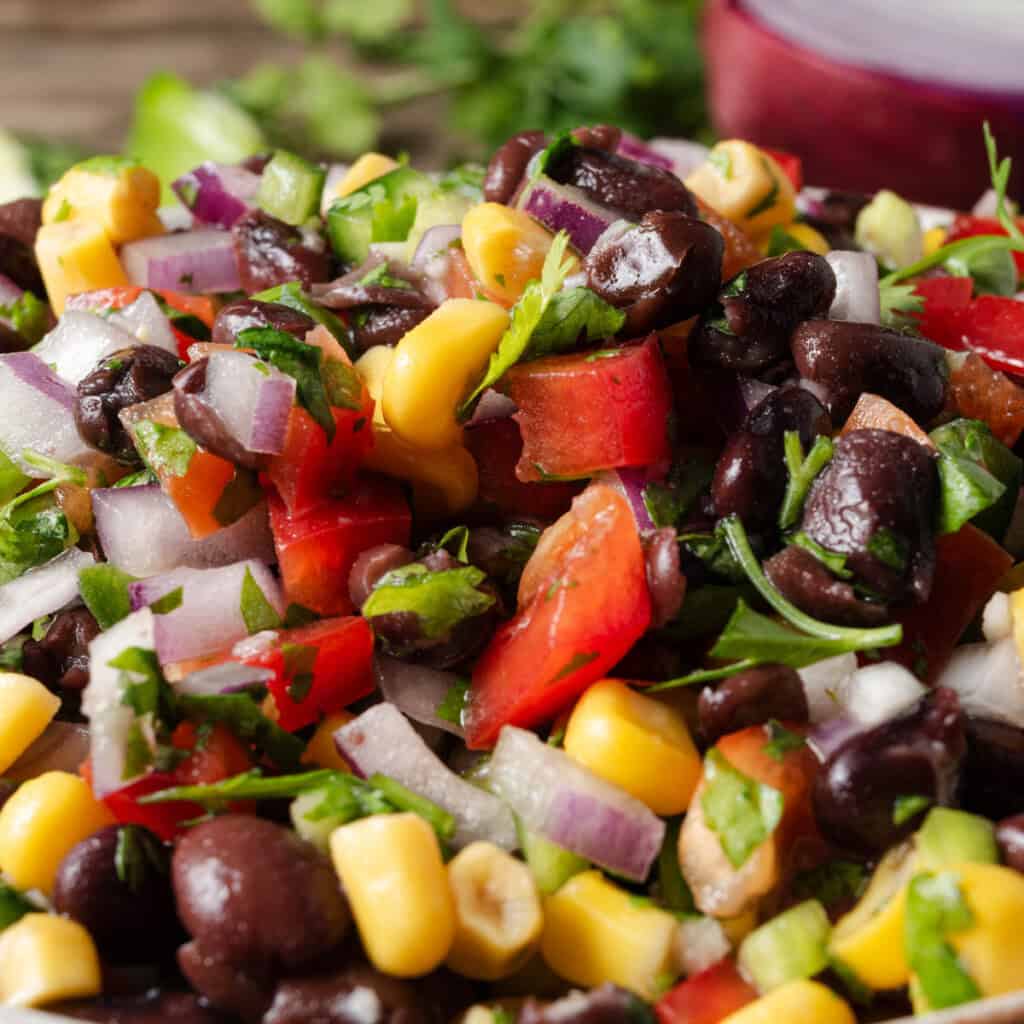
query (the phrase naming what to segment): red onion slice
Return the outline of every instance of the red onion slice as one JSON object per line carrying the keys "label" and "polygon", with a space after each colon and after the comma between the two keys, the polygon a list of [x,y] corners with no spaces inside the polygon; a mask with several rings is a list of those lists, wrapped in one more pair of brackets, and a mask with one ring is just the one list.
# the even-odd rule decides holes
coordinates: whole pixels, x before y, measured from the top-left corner
{"label": "red onion slice", "polygon": [[674,160],[664,153],[654,148],[643,140],[627,132],[623,132],[617,149],[617,153],[632,160],[669,171],[674,173]]}
{"label": "red onion slice", "polygon": [[32,570],[0,587],[0,643],[8,640],[37,619],[62,609],[78,597],[78,571],[95,563],[94,555],[76,548],[71,548],[51,561]]}
{"label": "red onion slice", "polygon": [[121,260],[130,281],[140,286],[196,294],[239,291],[241,287],[233,237],[230,232],[212,229],[200,229],[130,242],[121,249]]}
{"label": "red onion slice", "polygon": [[868,252],[834,250],[825,255],[836,277],[836,294],[828,313],[829,319],[877,324],[881,321],[881,311],[877,260]]}
{"label": "red onion slice", "polygon": [[580,190],[572,186],[560,184],[543,175],[525,186],[516,205],[554,233],[565,229],[573,246],[583,254],[588,253],[601,235],[611,224],[620,219],[619,215],[593,202]]}
{"label": "red onion slice", "polygon": [[214,163],[207,161],[173,182],[171,188],[200,224],[229,228],[255,205],[261,176],[241,166]]}
{"label": "red onion slice", "polygon": [[818,760],[823,763],[854,737],[866,731],[865,727],[845,715],[839,715],[817,725],[807,734],[807,741]]}
{"label": "red onion slice", "polygon": [[266,685],[275,676],[271,670],[232,662],[226,662],[190,673],[180,680],[174,683],[175,690],[186,695],[207,696],[234,693]]}
{"label": "red onion slice", "polygon": [[394,705],[386,702],[375,705],[335,732],[335,741],[339,750],[365,778],[376,773],[385,774],[437,804],[452,814],[456,821],[456,831],[452,844],[457,850],[476,840],[487,840],[506,850],[516,849],[518,843],[512,814],[502,801],[451,772],[443,762],[432,753],[407,719]]}
{"label": "red onion slice", "polygon": [[174,504],[156,484],[138,487],[92,490],[92,502],[97,532],[108,560],[130,574],[137,576],[150,576],[180,567],[196,569],[215,568],[250,559],[271,563],[275,556],[266,503],[261,502],[234,523],[199,540],[192,538],[184,521]]}
{"label": "red onion slice", "polygon": [[664,839],[665,823],[640,802],[587,770],[560,750],[545,743],[531,732],[510,726],[503,727],[487,771],[491,789],[509,805],[525,827],[607,869],[639,882],[645,879]]}
{"label": "red onion slice", "polygon": [[180,588],[181,603],[171,611],[154,616],[154,648],[162,665],[216,653],[248,635],[242,604],[242,589],[248,574],[278,615],[284,617],[285,603],[280,584],[264,564],[254,559],[219,568],[202,570],[181,568],[129,584],[129,592],[133,609],[142,609]]}
{"label": "red onion slice", "polygon": [[471,419],[470,424],[475,425],[480,423],[509,418],[517,411],[517,406],[512,399],[492,388],[488,388],[483,392]]}
{"label": "red onion slice", "polygon": [[643,498],[644,490],[652,478],[647,469],[642,468],[625,467],[615,470],[602,471],[595,478],[595,482],[602,482],[612,487],[625,497],[629,504],[640,531],[655,529],[655,525],[648,511]]}
{"label": "red onion slice", "polygon": [[406,716],[416,722],[437,728],[459,736],[463,736],[463,731],[459,725],[438,716],[437,709],[459,678],[456,674],[406,662],[384,655],[378,655],[375,660],[375,673],[379,687],[386,701],[394,705]]}
{"label": "red onion slice", "polygon": [[671,170],[681,179],[685,179],[692,171],[705,162],[709,151],[707,146],[687,139],[658,137],[651,140],[648,147],[666,157],[672,162]]}

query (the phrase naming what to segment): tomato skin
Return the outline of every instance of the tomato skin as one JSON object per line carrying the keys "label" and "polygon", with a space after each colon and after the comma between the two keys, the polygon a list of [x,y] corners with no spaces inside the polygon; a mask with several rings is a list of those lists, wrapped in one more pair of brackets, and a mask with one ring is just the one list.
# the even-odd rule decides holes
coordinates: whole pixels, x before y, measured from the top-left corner
{"label": "tomato skin", "polygon": [[989,295],[978,297],[970,306],[966,314],[964,327],[967,346],[978,354],[995,369],[1014,374],[1024,374],[1024,303],[1011,298]]}
{"label": "tomato skin", "polygon": [[213,725],[202,744],[198,743],[199,737],[198,728],[195,723],[187,721],[179,724],[171,736],[171,745],[179,749],[190,751],[189,756],[179,763],[174,770],[175,785],[209,784],[244,772],[253,767],[253,761],[245,745],[221,724]]}
{"label": "tomato skin", "polygon": [[915,315],[921,335],[950,350],[957,351],[965,349],[964,338],[967,314],[973,294],[973,280],[968,277],[937,277],[921,279],[915,282],[915,293],[924,299],[924,309]]}
{"label": "tomato skin", "polygon": [[717,1024],[756,999],[759,994],[755,988],[745,981],[731,959],[725,959],[680,983],[663,996],[654,1007],[659,1024]]}
{"label": "tomato skin", "polygon": [[326,434],[305,409],[295,405],[290,412],[285,451],[269,460],[266,475],[291,513],[298,513],[308,510],[344,488],[352,479],[373,443],[372,422],[374,403],[364,387],[361,408],[357,410],[334,408],[332,412],[336,427],[335,439],[329,443]]}
{"label": "tomato skin", "polygon": [[[981,235],[993,235],[1006,236],[1007,232],[995,217],[981,217],[970,214],[958,214],[950,228],[946,237],[945,244],[969,237]],[[1014,252],[1012,254],[1019,274],[1024,274],[1024,253]]]}
{"label": "tomato skin", "polygon": [[163,289],[146,289],[140,286],[118,286],[109,288],[80,293],[69,297],[65,308],[69,310],[92,311],[102,309],[120,309],[134,302],[143,291],[148,290],[159,296],[173,309],[194,316],[203,322],[207,327],[212,328],[216,313],[216,305],[212,298],[200,295],[191,295]]}
{"label": "tomato skin", "polygon": [[[375,684],[373,669],[374,636],[369,623],[360,616],[327,619],[304,627],[278,632],[272,644],[264,650],[236,659],[245,664],[271,669],[275,676],[267,685],[276,707],[278,723],[284,730],[293,731],[315,722],[322,716],[336,712],[373,691]],[[300,648],[315,648],[310,672],[311,680],[307,695],[296,701],[288,692],[294,681],[289,674],[289,652]]]}
{"label": "tomato skin", "polygon": [[1024,389],[999,370],[993,369],[978,353],[971,352],[959,367],[951,371],[949,380],[951,397],[957,412],[963,417],[981,420],[987,424],[997,438],[1009,447],[1014,447],[1024,430]]}
{"label": "tomato skin", "polygon": [[168,472],[158,471],[157,475],[164,490],[174,503],[187,525],[192,536],[199,540],[229,525],[217,517],[216,510],[225,490],[239,471],[231,462],[203,449],[198,449],[189,462],[186,473],[180,477]]}
{"label": "tomato skin", "polygon": [[355,560],[362,551],[379,544],[387,543],[409,545],[412,515],[400,482],[383,477],[366,475],[356,478],[350,490],[342,497],[328,499],[300,514],[291,514],[281,498],[274,491],[268,494],[270,523],[286,595],[289,602],[300,604],[324,616],[350,613],[354,609],[348,591],[348,577]]}
{"label": "tomato skin", "polygon": [[763,151],[777,163],[783,172],[793,185],[795,191],[799,192],[803,187],[804,182],[802,162],[799,156],[783,150],[779,150],[762,147]]}
{"label": "tomato skin", "polygon": [[520,425],[524,451],[517,467],[517,477],[524,482],[542,481],[548,477],[571,478],[585,477],[601,470],[658,463],[670,458],[668,427],[672,405],[671,387],[656,334],[642,342],[595,356],[594,352],[548,357],[514,367],[506,376],[503,387],[520,409],[514,418]]}
{"label": "tomato skin", "polygon": [[1013,558],[987,534],[968,523],[955,533],[937,537],[937,563],[931,594],[927,602],[899,612],[895,618],[903,624],[904,638],[900,646],[886,650],[883,655],[912,669],[919,668],[924,682],[933,682],[947,663],[960,637],[996,590],[1000,581],[1013,564]]}
{"label": "tomato skin", "polygon": [[486,421],[468,426],[464,434],[464,443],[476,461],[479,474],[479,500],[485,504],[493,505],[502,513],[509,516],[528,516],[550,521],[565,513],[581,488],[579,484],[566,482],[538,483],[525,483],[516,476],[516,467],[522,455],[523,445],[518,424],[511,418]]}
{"label": "tomato skin", "polygon": [[646,581],[644,558],[633,515],[624,497],[606,485],[593,485],[574,500],[572,509],[544,533],[520,583],[518,613],[497,632],[475,666],[465,722],[467,744],[472,750],[492,747],[503,725],[530,727],[554,717],[592,683],[605,676],[648,628],[652,609]]}
{"label": "tomato skin", "polygon": [[445,289],[449,298],[464,298],[471,299],[476,298],[481,287],[473,275],[463,250],[459,247],[449,250],[448,259],[448,269],[445,280]]}

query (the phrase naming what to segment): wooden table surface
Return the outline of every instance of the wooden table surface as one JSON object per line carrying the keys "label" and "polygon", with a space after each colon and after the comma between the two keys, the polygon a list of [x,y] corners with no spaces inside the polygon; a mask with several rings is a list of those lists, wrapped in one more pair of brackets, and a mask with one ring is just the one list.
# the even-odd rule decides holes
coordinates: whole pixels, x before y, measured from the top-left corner
{"label": "wooden table surface", "polygon": [[[15,132],[75,141],[97,150],[118,149],[129,125],[133,93],[152,71],[167,69],[201,85],[242,73],[261,61],[299,59],[304,47],[270,31],[260,23],[247,0],[0,0],[0,126]],[[484,20],[507,20],[523,8],[522,0],[467,0],[459,6]],[[342,48],[335,49],[341,60],[349,59]]]}

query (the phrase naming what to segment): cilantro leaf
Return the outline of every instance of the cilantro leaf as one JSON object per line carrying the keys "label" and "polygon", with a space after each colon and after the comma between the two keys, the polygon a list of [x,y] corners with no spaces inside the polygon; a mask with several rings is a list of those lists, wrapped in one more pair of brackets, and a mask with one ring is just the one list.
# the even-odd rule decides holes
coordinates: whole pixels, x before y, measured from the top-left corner
{"label": "cilantro leaf", "polygon": [[868,880],[868,869],[861,863],[845,860],[833,860],[803,872],[794,879],[794,893],[802,899],[816,899],[828,909],[858,900]]}
{"label": "cilantro leaf", "polygon": [[149,420],[140,420],[133,424],[131,429],[136,446],[143,461],[157,474],[163,471],[177,477],[186,475],[193,456],[198,452],[198,447],[194,441],[183,429]]}
{"label": "cilantro leaf", "polygon": [[13,302],[8,304],[0,304],[0,319],[7,319],[13,328],[30,346],[38,343],[47,332],[49,327],[49,306],[36,297],[33,293],[26,291]]}
{"label": "cilantro leaf", "polygon": [[107,630],[131,613],[131,603],[127,586],[137,579],[110,563],[103,563],[81,569],[78,574],[79,592],[86,606],[96,619],[101,629]]}
{"label": "cilantro leaf", "polygon": [[804,737],[788,730],[777,721],[773,719],[766,724],[765,729],[769,738],[763,748],[764,753],[774,760],[779,763],[783,762],[787,753],[803,748],[806,744]]}
{"label": "cilantro leaf", "polygon": [[328,330],[340,344],[350,358],[355,359],[359,355],[348,327],[336,314],[315,302],[312,297],[303,291],[301,282],[295,281],[283,284],[253,295],[253,299],[281,304],[305,314]]}
{"label": "cilantro leaf", "polygon": [[881,322],[886,325],[896,327],[905,326],[911,322],[908,314],[921,312],[924,308],[924,298],[917,293],[915,284],[886,283],[886,278],[879,284],[881,311]]}
{"label": "cilantro leaf", "polygon": [[35,912],[39,909],[31,903],[16,889],[5,882],[0,881],[0,932],[16,922],[29,913]]}
{"label": "cilantro leaf", "polygon": [[437,543],[437,549],[451,550],[448,545],[453,545],[455,557],[464,564],[469,564],[468,552],[469,530],[467,526],[461,525],[449,529],[440,539]]}
{"label": "cilantro leaf", "polygon": [[789,478],[779,516],[780,529],[786,530],[797,522],[800,517],[808,492],[815,479],[832,457],[833,453],[833,445],[830,438],[819,434],[809,453],[804,457],[798,431],[786,431],[784,435],[784,449]]}
{"label": "cilantro leaf", "polygon": [[177,700],[180,711],[186,718],[223,725],[238,738],[249,743],[262,752],[279,767],[289,768],[297,765],[306,746],[303,740],[282,729],[265,715],[260,705],[253,699],[258,690],[246,693],[211,695],[178,695]]}
{"label": "cilantro leaf", "polygon": [[411,612],[418,616],[422,631],[427,638],[436,639],[446,636],[460,621],[482,614],[496,602],[494,596],[476,588],[486,579],[485,573],[473,566],[432,572],[421,563],[413,563],[385,573],[363,605],[362,614],[367,618],[397,612]]}
{"label": "cilantro leaf", "polygon": [[993,188],[996,195],[997,218],[1010,237],[1024,244],[1024,235],[1008,207],[1006,193],[1012,169],[1012,159],[1008,156],[999,161],[997,145],[988,121],[983,122],[983,135]]}
{"label": "cilantro leaf", "polygon": [[750,856],[774,831],[781,820],[785,802],[783,794],[778,790],[750,778],[736,769],[717,748],[712,748],[705,757],[705,784],[701,799],[701,805],[707,824],[717,835],[723,851],[734,868],[740,868]]}
{"label": "cilantro leaf", "polygon": [[932,805],[932,801],[929,797],[919,794],[897,796],[893,804],[892,823],[896,826],[901,826]]}
{"label": "cilantro leaf", "polygon": [[49,494],[44,494],[27,503],[19,503],[22,496],[7,505],[0,514],[0,583],[9,582],[31,569],[55,558],[79,540],[77,532]]}
{"label": "cilantro leaf", "polygon": [[470,682],[469,678],[459,678],[453,683],[436,709],[436,714],[439,718],[457,725],[461,726],[463,714],[469,698]]}
{"label": "cilantro leaf", "polygon": [[266,630],[278,629],[282,624],[281,618],[253,577],[250,569],[247,566],[240,590],[240,611],[247,630],[250,635]]}
{"label": "cilantro leaf", "polygon": [[169,855],[163,844],[147,830],[135,825],[123,825],[118,829],[117,843],[115,851],[115,871],[118,879],[132,891],[139,891],[154,873],[165,875],[169,874]]}
{"label": "cilantro leaf", "polygon": [[714,461],[697,455],[680,458],[674,462],[664,481],[653,481],[646,484],[642,491],[642,500],[647,511],[656,527],[673,527],[680,523],[697,498],[710,484],[714,471]]}
{"label": "cilantro leaf", "polygon": [[532,359],[548,354],[564,351],[585,343],[613,337],[625,324],[625,313],[611,305],[585,286],[556,292],[531,335],[527,356]]}

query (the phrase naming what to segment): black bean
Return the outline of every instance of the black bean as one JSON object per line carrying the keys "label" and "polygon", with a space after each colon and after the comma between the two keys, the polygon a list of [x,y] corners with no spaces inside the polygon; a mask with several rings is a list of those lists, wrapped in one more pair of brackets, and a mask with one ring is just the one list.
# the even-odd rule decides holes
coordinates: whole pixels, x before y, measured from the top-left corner
{"label": "black bean", "polygon": [[374,587],[383,575],[414,560],[414,555],[408,548],[394,544],[381,544],[365,550],[356,559],[350,572],[348,584],[350,596],[356,608],[361,608]]}
{"label": "black bean", "polygon": [[717,304],[703,315],[688,339],[688,356],[695,366],[728,368],[746,374],[756,374],[789,357],[790,335],[800,321],[825,314],[831,305],[836,289],[835,275],[827,261],[819,255],[800,251],[761,261],[728,282],[719,295]]}
{"label": "black bean", "polygon": [[801,530],[822,547],[846,557],[846,568],[883,601],[925,601],[930,593],[935,567],[934,523],[939,493],[937,467],[931,452],[909,437],[881,430],[853,430],[836,440],[833,457],[812,486],[804,506]]}
{"label": "black bean", "polygon": [[826,237],[832,249],[849,250],[858,248],[855,242],[855,229],[857,216],[871,197],[858,193],[833,191],[826,194],[823,199],[814,205],[813,213],[804,215],[804,220]]}
{"label": "black bean", "polygon": [[572,130],[571,135],[581,146],[601,150],[611,153],[617,152],[622,136],[622,130],[618,127],[606,124],[599,124],[591,126],[582,126]]}
{"label": "black bean", "polygon": [[749,669],[731,676],[715,687],[708,687],[703,690],[698,701],[698,714],[702,737],[709,744],[714,744],[721,736],[747,727],[765,724],[771,720],[802,723],[808,721],[809,712],[802,682],[795,669],[779,664],[766,664]]}
{"label": "black bean", "polygon": [[996,838],[1003,861],[1010,867],[1024,873],[1024,814],[1018,814],[998,822],[996,830]]}
{"label": "black bean", "polygon": [[608,302],[626,311],[625,335],[634,336],[690,318],[703,310],[713,301],[721,283],[723,240],[718,231],[699,219],[677,212],[654,212],[645,214],[640,224],[619,234],[607,233],[587,254],[584,263],[588,286]]}
{"label": "black bean", "polygon": [[520,1013],[517,1024],[623,1024],[628,1021],[642,1022],[653,1021],[650,1009],[635,995],[611,983],[607,983],[586,993],[573,993],[551,1003],[543,1004],[532,998],[528,999]]}
{"label": "black bean", "polygon": [[235,223],[232,230],[242,289],[250,294],[268,289],[277,285],[298,280],[306,290],[314,283],[328,280],[330,275],[330,261],[325,247],[307,245],[303,233],[298,229],[259,210],[252,210]]}
{"label": "black bean", "polygon": [[791,337],[791,351],[801,377],[819,385],[826,394],[825,403],[836,422],[846,419],[862,392],[871,392],[891,401],[921,425],[928,425],[944,409],[947,390],[947,371],[944,350],[929,341],[876,325],[817,319],[810,319],[796,328]]}
{"label": "black bean", "polygon": [[237,1014],[247,1024],[257,1024],[270,1005],[273,997],[275,976],[264,968],[238,963],[225,959],[218,953],[207,953],[197,941],[190,941],[179,948],[177,958],[179,967],[186,980],[205,1000],[218,1009]]}
{"label": "black bean", "polygon": [[963,804],[971,810],[995,819],[1024,813],[1024,731],[1015,725],[999,721],[968,718],[967,725],[968,754],[964,772]]}
{"label": "black bean", "polygon": [[89,932],[103,956],[115,962],[142,962],[170,949],[180,940],[181,929],[176,918],[169,877],[169,854],[156,835],[141,827],[111,825],[77,843],[63,859],[57,872],[52,899],[56,911],[80,922]]}
{"label": "black bean", "polygon": [[594,201],[623,215],[626,219],[638,221],[647,213],[655,211],[678,211],[696,218],[697,207],[693,196],[679,178],[664,169],[640,163],[615,153],[584,146],[569,146],[547,163],[547,174],[556,181],[578,188]]}
{"label": "black bean", "polygon": [[108,997],[57,1004],[48,1008],[61,1015],[98,1024],[231,1024],[231,1019],[208,1006],[194,993],[151,991],[139,997]]}
{"label": "black bean", "polygon": [[22,648],[24,672],[53,688],[83,690],[89,680],[89,663],[88,644],[101,632],[96,619],[85,607],[57,613],[41,640],[27,640]]}
{"label": "black bean", "polygon": [[379,306],[371,305],[357,311],[353,317],[350,325],[356,347],[362,352],[378,345],[395,346],[411,330],[430,315],[431,308],[410,309],[391,306]]}
{"label": "black bean", "polygon": [[316,327],[316,321],[302,312],[279,303],[265,302],[253,299],[243,299],[228,304],[219,311],[215,319],[211,333],[211,342],[233,345],[242,331],[255,328],[270,328],[288,333],[301,340],[310,331]]}
{"label": "black bean", "polygon": [[488,165],[483,186],[483,196],[486,201],[506,204],[514,195],[522,179],[531,158],[547,145],[547,136],[541,131],[526,131],[514,135],[496,150]]}
{"label": "black bean", "polygon": [[172,380],[182,363],[174,354],[156,346],[140,345],[119,351],[102,360],[95,369],[78,383],[74,414],[79,434],[86,443],[126,464],[140,466],[141,460],[129,435],[117,415],[125,408],[158,397],[170,390]]}
{"label": "black bean", "polygon": [[[813,793],[816,820],[824,836],[839,846],[868,854],[880,854],[916,829],[929,805],[950,803],[958,782],[961,764],[966,752],[964,721],[955,692],[939,687],[928,693],[910,714],[853,736],[825,761],[816,778]],[[923,797],[921,809],[905,818],[898,813],[901,799]]]}
{"label": "black bean", "polygon": [[35,239],[41,223],[42,200],[33,198],[23,198],[0,205],[0,273],[8,277],[18,286],[34,293],[39,297],[44,297],[46,292],[34,254]]}
{"label": "black bean", "polygon": [[831,433],[831,421],[818,400],[807,390],[797,387],[787,387],[770,392],[749,413],[741,429],[729,437],[716,465],[711,491],[716,513],[720,516],[735,514],[750,528],[766,528],[774,524],[784,495],[788,477],[784,455],[784,436],[787,431],[797,431],[806,452],[818,435]]}
{"label": "black bean", "polygon": [[[394,306],[407,309],[431,310],[435,304],[423,294],[421,276],[405,266],[372,256],[365,263],[333,281],[314,286],[311,292],[320,304],[328,308],[344,310],[352,310],[371,305]],[[383,269],[390,283],[386,284],[373,280],[373,274]]]}
{"label": "black bean", "polygon": [[659,628],[674,618],[682,606],[686,588],[686,579],[681,572],[679,545],[675,531],[671,526],[650,532],[643,539],[647,584],[651,597],[652,611],[651,628]]}
{"label": "black bean", "polygon": [[826,566],[807,550],[792,544],[764,562],[764,570],[773,584],[794,604],[809,615],[831,623],[854,626],[879,626],[890,620],[887,605],[876,602],[870,602],[859,596],[851,584],[833,576]]}

